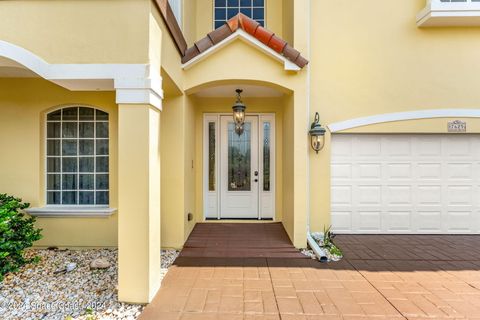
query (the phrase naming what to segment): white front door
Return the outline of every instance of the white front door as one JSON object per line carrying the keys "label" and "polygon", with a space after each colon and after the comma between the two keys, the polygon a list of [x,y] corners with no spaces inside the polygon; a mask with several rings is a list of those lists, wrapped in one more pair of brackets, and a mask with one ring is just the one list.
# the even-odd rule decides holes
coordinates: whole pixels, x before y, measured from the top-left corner
{"label": "white front door", "polygon": [[220,188],[221,202],[220,218],[259,218],[259,179],[258,134],[258,116],[247,116],[244,125],[244,132],[239,136],[235,131],[235,125],[232,120],[232,116],[220,116]]}

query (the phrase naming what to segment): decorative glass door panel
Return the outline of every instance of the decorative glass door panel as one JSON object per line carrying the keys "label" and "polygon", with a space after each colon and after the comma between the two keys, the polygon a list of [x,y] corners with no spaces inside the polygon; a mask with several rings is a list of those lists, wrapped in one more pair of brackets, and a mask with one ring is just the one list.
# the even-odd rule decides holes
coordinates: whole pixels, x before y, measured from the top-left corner
{"label": "decorative glass door panel", "polygon": [[221,171],[220,176],[220,182],[221,186],[220,195],[220,218],[257,218],[259,210],[258,196],[259,180],[258,139],[258,116],[247,116],[245,121],[243,134],[239,135],[235,132],[235,127],[231,116],[221,116],[220,136],[221,134],[220,149],[221,160],[220,167]]}
{"label": "decorative glass door panel", "polygon": [[232,122],[228,122],[228,166],[227,170],[228,174],[228,191],[251,191],[251,123],[247,122],[244,126],[244,132],[239,136],[235,131],[235,124]]}

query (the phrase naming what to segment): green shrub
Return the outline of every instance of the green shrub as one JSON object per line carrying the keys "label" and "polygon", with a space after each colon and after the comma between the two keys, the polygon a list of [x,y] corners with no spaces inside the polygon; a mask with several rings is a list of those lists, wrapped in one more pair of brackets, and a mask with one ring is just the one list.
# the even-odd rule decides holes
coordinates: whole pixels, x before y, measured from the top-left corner
{"label": "green shrub", "polygon": [[332,231],[331,233],[331,225],[327,228],[324,227],[323,247],[327,249],[332,255],[336,255],[337,256],[342,257],[343,255],[342,251],[334,244],[333,240],[335,237],[335,233],[334,235]]}
{"label": "green shrub", "polygon": [[327,229],[324,225],[324,236],[323,238],[324,246],[328,247],[332,245],[333,243],[333,239],[335,236],[331,231],[331,227],[330,225]]}
{"label": "green shrub", "polygon": [[25,258],[24,253],[25,249],[31,247],[33,243],[41,238],[41,230],[34,227],[35,218],[24,214],[23,210],[29,207],[29,203],[23,203],[21,199],[5,194],[0,194],[0,282],[6,273],[18,271],[19,267],[38,260],[36,257],[30,258]]}

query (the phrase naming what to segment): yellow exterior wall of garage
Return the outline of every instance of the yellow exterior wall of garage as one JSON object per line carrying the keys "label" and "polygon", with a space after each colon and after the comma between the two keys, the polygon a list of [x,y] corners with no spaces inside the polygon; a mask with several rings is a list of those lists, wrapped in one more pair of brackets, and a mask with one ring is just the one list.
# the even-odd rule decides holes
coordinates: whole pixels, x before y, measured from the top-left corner
{"label": "yellow exterior wall of garage", "polygon": [[[480,109],[480,92],[477,88],[480,65],[476,62],[480,44],[476,39],[480,36],[480,29],[475,27],[465,28],[446,27],[442,28],[417,28],[415,21],[416,14],[425,6],[425,1],[381,1],[373,0],[358,2],[340,1],[311,1],[311,31],[310,35],[311,53],[310,63],[311,85],[311,122],[316,111],[320,114],[321,124],[326,125],[357,118],[391,113],[433,109]],[[313,231],[322,231],[324,227],[330,225],[330,134],[327,133],[325,147],[318,155],[310,152],[310,205],[311,227]],[[479,119],[459,117],[400,121],[369,125],[340,132],[345,133],[447,133],[447,121],[460,119],[467,122],[468,132],[478,132]]]}

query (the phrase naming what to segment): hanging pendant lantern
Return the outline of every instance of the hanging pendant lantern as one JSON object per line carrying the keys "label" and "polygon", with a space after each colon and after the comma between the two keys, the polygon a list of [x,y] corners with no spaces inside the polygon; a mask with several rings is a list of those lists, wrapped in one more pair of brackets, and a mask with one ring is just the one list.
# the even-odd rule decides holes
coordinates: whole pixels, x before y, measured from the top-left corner
{"label": "hanging pendant lantern", "polygon": [[241,89],[236,89],[237,97],[236,96],[237,99],[235,103],[232,108],[233,112],[233,118],[235,125],[235,132],[239,135],[240,135],[244,132],[245,115],[246,105],[242,102],[241,97],[241,93],[244,91]]}

